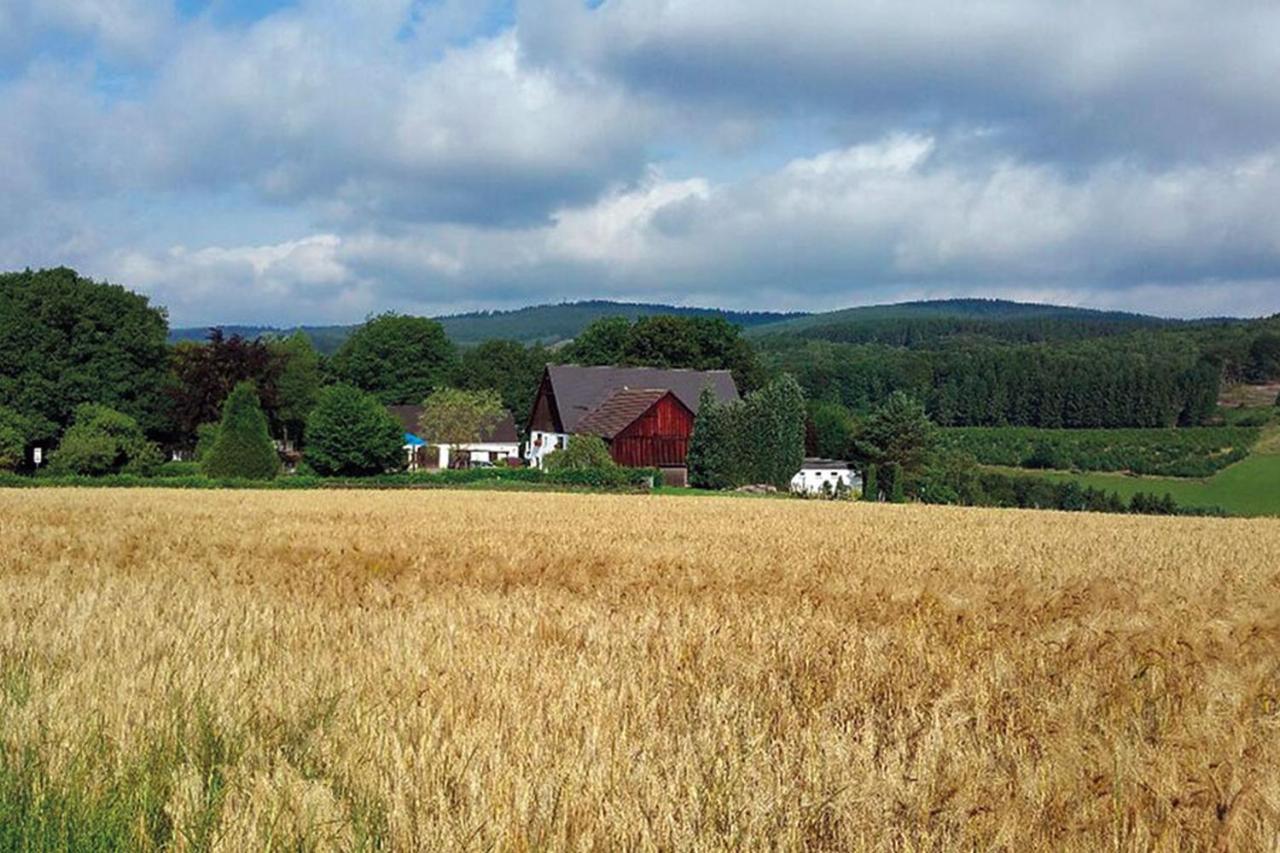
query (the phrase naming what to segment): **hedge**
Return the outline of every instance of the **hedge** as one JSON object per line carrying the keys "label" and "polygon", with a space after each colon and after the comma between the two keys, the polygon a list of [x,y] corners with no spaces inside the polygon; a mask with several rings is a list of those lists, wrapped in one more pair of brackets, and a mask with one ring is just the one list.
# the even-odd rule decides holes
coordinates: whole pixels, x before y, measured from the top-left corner
{"label": "hedge", "polygon": [[200,475],[155,476],[151,477],[120,474],[95,477],[41,473],[34,477],[0,473],[0,487],[15,488],[51,487],[217,489],[336,489],[340,488],[411,489],[445,488],[486,482],[607,491],[645,491],[660,480],[660,473],[654,469],[617,468],[585,469],[550,473],[530,468],[480,468],[376,475],[367,477],[322,477],[314,475],[285,476],[270,481],[227,478],[210,478]]}

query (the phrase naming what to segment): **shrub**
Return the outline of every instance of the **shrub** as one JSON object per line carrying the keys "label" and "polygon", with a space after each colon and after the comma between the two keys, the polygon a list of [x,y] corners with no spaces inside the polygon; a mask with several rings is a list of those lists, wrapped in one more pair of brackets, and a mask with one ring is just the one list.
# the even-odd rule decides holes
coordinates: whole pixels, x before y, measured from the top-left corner
{"label": "shrub", "polygon": [[96,476],[118,473],[149,475],[161,464],[162,456],[158,448],[147,440],[140,426],[132,417],[99,404],[83,404],[75,409],[72,424],[64,434],[58,448],[51,457],[51,469],[57,473]]}
{"label": "shrub", "polygon": [[589,435],[579,435],[571,438],[565,448],[553,451],[544,458],[543,465],[548,472],[555,472],[572,470],[601,469],[616,467],[607,447],[600,437]]}
{"label": "shrub", "polygon": [[306,461],[318,474],[334,476],[368,476],[403,467],[405,460],[403,427],[377,398],[350,385],[337,385],[323,389],[307,420],[305,432],[307,438]]}
{"label": "shrub", "polygon": [[28,429],[26,420],[16,412],[8,408],[0,407],[0,471],[12,471],[24,463]]}
{"label": "shrub", "polygon": [[207,423],[197,426],[197,441],[194,450],[194,458],[198,463],[205,458],[216,442],[218,435],[219,425],[215,423]]}
{"label": "shrub", "polygon": [[199,463],[195,461],[177,461],[171,460],[160,465],[154,473],[154,476],[164,478],[175,478],[198,477],[202,476]]}
{"label": "shrub", "polygon": [[206,476],[220,478],[273,479],[280,472],[280,461],[268,430],[267,420],[261,408],[254,385],[250,382],[241,382],[234,388],[224,404],[222,416],[215,441],[201,462],[201,468]]}

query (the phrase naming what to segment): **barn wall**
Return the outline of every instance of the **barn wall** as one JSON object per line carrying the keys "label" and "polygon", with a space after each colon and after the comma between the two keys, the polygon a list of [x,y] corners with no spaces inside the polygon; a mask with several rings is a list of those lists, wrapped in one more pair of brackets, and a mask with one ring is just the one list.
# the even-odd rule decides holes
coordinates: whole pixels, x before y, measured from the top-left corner
{"label": "barn wall", "polygon": [[681,466],[685,464],[694,421],[694,415],[671,394],[660,400],[648,411],[615,437],[610,445],[611,457],[620,465],[631,467]]}

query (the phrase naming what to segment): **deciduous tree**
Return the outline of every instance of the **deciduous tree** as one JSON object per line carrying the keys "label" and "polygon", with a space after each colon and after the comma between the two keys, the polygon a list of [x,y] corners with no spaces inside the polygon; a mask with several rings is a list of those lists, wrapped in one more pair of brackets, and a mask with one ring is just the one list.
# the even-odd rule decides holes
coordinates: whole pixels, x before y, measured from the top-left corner
{"label": "deciduous tree", "polygon": [[456,371],[457,353],[440,323],[430,319],[389,313],[372,318],[351,335],[330,361],[330,371],[335,378],[373,394],[384,404],[405,404],[419,401],[436,389],[447,385]]}
{"label": "deciduous tree", "polygon": [[437,390],[424,400],[419,425],[423,437],[450,448],[451,464],[458,459],[457,449],[459,445],[478,442],[498,424],[504,413],[501,399],[496,392],[487,389],[474,391],[446,387]]}
{"label": "deciduous tree", "polygon": [[349,385],[335,385],[322,390],[306,424],[307,443],[304,460],[317,472],[325,475],[358,476],[378,474],[404,467],[405,457],[402,425],[377,398]]}
{"label": "deciduous tree", "polygon": [[133,418],[146,432],[157,433],[167,423],[163,392],[167,367],[167,322],[163,310],[151,306],[147,298],[115,285],[93,282],[64,267],[34,272],[0,274],[0,404],[16,411],[28,421],[31,441],[54,439],[70,423],[75,407],[85,402],[106,405]]}

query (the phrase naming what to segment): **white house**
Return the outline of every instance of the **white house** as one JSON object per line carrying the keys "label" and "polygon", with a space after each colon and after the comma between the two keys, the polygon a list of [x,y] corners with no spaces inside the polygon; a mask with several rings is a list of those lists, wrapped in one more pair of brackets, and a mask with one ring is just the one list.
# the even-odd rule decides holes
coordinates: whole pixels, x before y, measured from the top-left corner
{"label": "white house", "polygon": [[818,458],[806,458],[800,470],[792,477],[791,484],[791,492],[813,495],[822,494],[829,491],[834,494],[838,489],[851,491],[860,490],[862,485],[861,478],[851,467],[848,462]]}
{"label": "white house", "polygon": [[[400,420],[404,429],[404,445],[409,469],[451,468],[450,447],[435,445],[420,435],[419,421],[422,411],[420,406],[401,405],[387,407]],[[513,418],[509,412],[505,412],[497,424],[476,442],[460,445],[457,449],[466,456],[459,468],[478,463],[501,465],[507,464],[507,459],[519,459],[519,442]]]}

